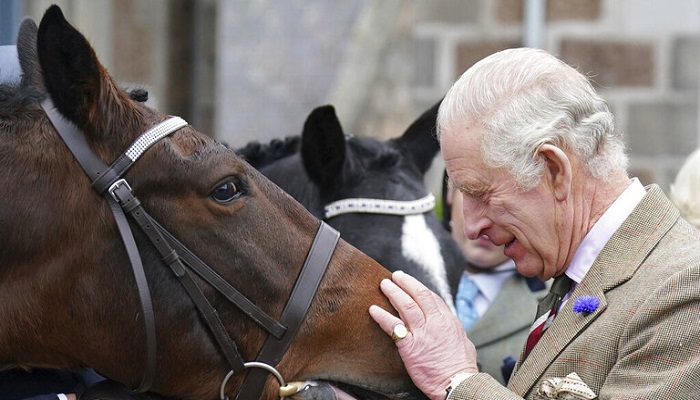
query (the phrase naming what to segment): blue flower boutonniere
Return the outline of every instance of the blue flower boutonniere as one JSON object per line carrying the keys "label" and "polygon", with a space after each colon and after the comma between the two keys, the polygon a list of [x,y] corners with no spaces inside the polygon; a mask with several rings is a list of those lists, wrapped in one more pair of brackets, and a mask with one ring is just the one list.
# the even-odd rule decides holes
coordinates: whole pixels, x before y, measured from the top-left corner
{"label": "blue flower boutonniere", "polygon": [[597,309],[600,303],[596,297],[588,295],[584,295],[575,299],[573,305],[573,311],[577,313],[581,313],[585,315],[591,313]]}

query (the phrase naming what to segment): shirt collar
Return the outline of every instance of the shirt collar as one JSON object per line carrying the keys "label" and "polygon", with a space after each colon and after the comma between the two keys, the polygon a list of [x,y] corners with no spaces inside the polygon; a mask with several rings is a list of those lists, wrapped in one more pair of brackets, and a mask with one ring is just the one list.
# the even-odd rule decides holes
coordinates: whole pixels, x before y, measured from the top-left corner
{"label": "shirt collar", "polygon": [[585,236],[575,253],[571,262],[565,273],[574,281],[578,284],[590,269],[605,245],[612,236],[622,225],[647,192],[637,178],[633,178],[631,183],[625,190],[604,213]]}
{"label": "shirt collar", "polygon": [[468,274],[471,279],[472,279],[479,289],[481,294],[489,300],[489,302],[493,301],[501,289],[507,279],[511,277],[516,271],[514,262],[509,259],[507,261],[487,273]]}

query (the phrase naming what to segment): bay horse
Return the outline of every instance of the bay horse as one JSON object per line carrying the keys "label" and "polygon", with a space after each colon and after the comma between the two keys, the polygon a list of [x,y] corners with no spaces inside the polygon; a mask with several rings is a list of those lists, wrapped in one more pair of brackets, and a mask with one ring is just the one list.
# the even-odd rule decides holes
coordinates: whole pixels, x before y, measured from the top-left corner
{"label": "bay horse", "polygon": [[351,136],[345,133],[332,105],[321,106],[313,110],[306,119],[301,135],[276,139],[265,145],[253,141],[235,151],[247,161],[300,202],[315,216],[325,221],[339,231],[346,240],[390,270],[401,270],[415,277],[441,296],[448,305],[453,305],[457,286],[466,262],[462,252],[433,211],[435,200],[424,184],[425,175],[440,148],[434,133],[439,102],[419,116],[399,137],[383,141],[366,137]]}
{"label": "bay horse", "polygon": [[[38,26],[29,18],[20,25],[17,48],[22,74],[20,82],[0,84],[0,286],[0,370],[15,368],[91,369],[131,390],[184,399],[273,399],[284,395],[333,400],[326,389],[341,386],[349,393],[372,393],[369,398],[424,399],[411,383],[393,343],[367,315],[370,304],[391,307],[379,290],[380,280],[390,276],[386,269],[352,246],[228,148],[197,131],[180,118],[169,116],[130,98],[101,65],[87,39],[67,22],[59,6],[50,6]],[[262,372],[259,386],[242,395],[243,380]],[[316,384],[299,386],[287,385],[287,381],[312,381]]]}

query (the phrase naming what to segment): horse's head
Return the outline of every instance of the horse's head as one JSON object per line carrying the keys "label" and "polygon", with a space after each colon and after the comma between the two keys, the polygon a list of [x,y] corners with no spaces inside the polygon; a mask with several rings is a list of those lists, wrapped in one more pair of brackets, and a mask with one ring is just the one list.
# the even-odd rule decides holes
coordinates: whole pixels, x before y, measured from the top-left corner
{"label": "horse's head", "polygon": [[439,144],[433,134],[439,102],[424,113],[399,137],[386,141],[345,135],[332,106],[324,106],[313,110],[306,120],[301,137],[290,137],[284,140],[275,140],[265,147],[255,142],[237,150],[239,154],[299,201],[316,216],[323,219],[340,231],[345,239],[392,271],[400,269],[416,277],[451,304],[465,262],[461,251],[431,210],[434,201],[425,186],[424,177],[439,149]]}
{"label": "horse's head", "polygon": [[[150,390],[171,397],[206,399],[218,398],[220,385],[231,368],[230,356],[223,355],[213,332],[203,321],[217,318],[245,361],[253,361],[269,335],[254,320],[213,289],[207,276],[179,270],[178,252],[162,255],[160,250],[168,240],[152,240],[154,226],[160,225],[268,316],[280,318],[320,225],[318,219],[229,150],[186,124],[139,150],[133,165],[123,175],[139,202],[124,203],[120,194],[125,186],[111,185],[129,219],[136,246],[130,246],[117,225],[110,193],[93,189],[94,176],[85,173],[55,129],[42,106],[50,99],[61,117],[85,142],[84,152],[109,165],[141,143],[143,134],[169,117],[130,98],[109,76],[85,38],[66,21],[58,6],[50,7],[38,27],[27,19],[19,30],[18,51],[23,74],[19,85],[0,85],[0,185],[5,193],[0,199],[0,349],[0,369],[18,367],[91,368],[131,389],[139,386],[147,369],[147,354],[154,350],[155,372]],[[412,387],[393,343],[370,318],[367,311],[371,303],[391,307],[377,288],[388,271],[340,239],[299,330],[276,368],[286,381],[316,380],[329,381],[406,399]],[[137,247],[143,261],[152,314],[140,294],[129,257]],[[183,276],[189,276],[217,312],[203,318],[186,291]],[[234,399],[247,372],[235,373],[226,386],[226,393]],[[276,398],[278,384],[272,375],[266,376],[262,398]],[[154,315],[154,340],[149,339],[148,315]]]}

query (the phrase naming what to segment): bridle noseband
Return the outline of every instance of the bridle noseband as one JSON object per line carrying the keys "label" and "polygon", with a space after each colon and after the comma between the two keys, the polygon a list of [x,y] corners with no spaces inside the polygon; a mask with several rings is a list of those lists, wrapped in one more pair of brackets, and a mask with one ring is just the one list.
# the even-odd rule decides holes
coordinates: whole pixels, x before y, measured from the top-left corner
{"label": "bridle noseband", "polygon": [[[260,398],[268,371],[276,376],[281,386],[285,386],[284,381],[274,367],[282,358],[302,324],[339,239],[339,233],[325,223],[321,222],[304,264],[278,322],[263,311],[200,259],[149,215],[132,192],[130,185],[122,176],[145,151],[158,141],[187,125],[180,117],[170,117],[140,135],[124,153],[108,166],[90,149],[83,135],[75,125],[65,119],[54,106],[48,97],[41,105],[52,124],[92,182],[92,188],[106,199],[113,214],[135,276],[144,318],[146,341],[145,369],[141,383],[134,391],[141,393],[147,391],[155,380],[156,364],[156,340],[155,321],[151,297],[141,259],[132,231],[126,218],[127,214],[137,223],[186,290],[215,339],[232,370],[222,380],[220,395],[221,399],[229,399],[225,394],[225,386],[232,374],[244,372],[251,367],[237,398],[242,399]],[[193,272],[218,291],[269,334],[255,361],[245,363],[235,343],[228,334],[215,309],[207,299],[193,278]],[[293,388],[283,387],[280,391],[280,397],[293,394]]]}

